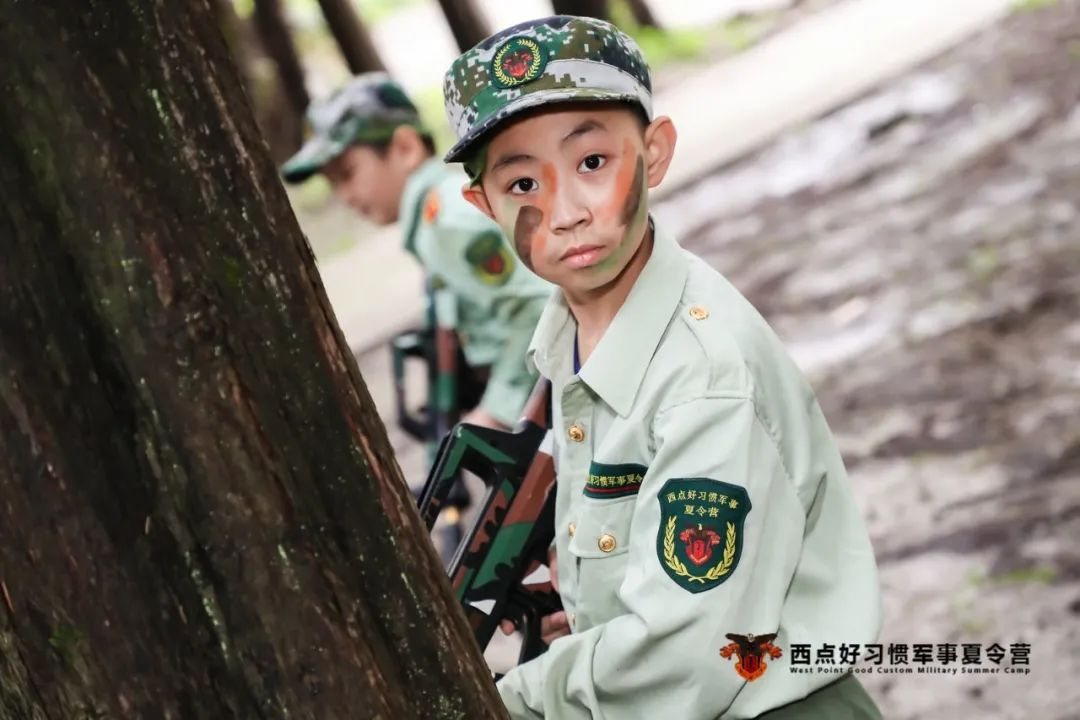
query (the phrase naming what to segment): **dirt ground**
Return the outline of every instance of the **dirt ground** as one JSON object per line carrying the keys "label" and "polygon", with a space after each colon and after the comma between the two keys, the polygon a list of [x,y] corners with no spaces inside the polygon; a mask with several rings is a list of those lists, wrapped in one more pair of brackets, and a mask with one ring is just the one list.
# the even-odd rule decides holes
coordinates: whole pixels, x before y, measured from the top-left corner
{"label": "dirt ground", "polygon": [[683,243],[724,272],[762,310],[809,376],[839,441],[868,520],[880,565],[885,605],[884,643],[1030,643],[1032,674],[969,677],[869,675],[865,681],[888,717],[1080,718],[1080,686],[1070,681],[1080,670],[1080,281],[1080,1],[1017,11],[1003,23],[861,100],[785,137],[664,204],[657,214],[681,220]]}
{"label": "dirt ground", "polygon": [[[656,207],[657,218],[732,280],[763,312],[812,382],[840,444],[871,531],[880,566],[884,600],[883,643],[1029,643],[1031,675],[865,675],[864,681],[888,718],[1080,718],[1080,684],[1069,681],[1080,669],[1080,392],[1080,0],[1028,1],[1002,23],[856,102],[783,137]],[[362,371],[381,410],[390,405],[387,350],[359,357]],[[402,468],[413,483],[423,476],[425,453],[388,423]]]}

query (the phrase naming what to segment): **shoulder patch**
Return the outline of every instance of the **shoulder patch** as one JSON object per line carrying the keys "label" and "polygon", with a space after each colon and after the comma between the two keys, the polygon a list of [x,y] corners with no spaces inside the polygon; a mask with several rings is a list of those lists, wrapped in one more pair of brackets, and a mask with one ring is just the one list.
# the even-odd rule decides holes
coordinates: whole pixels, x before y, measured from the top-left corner
{"label": "shoulder patch", "polygon": [[697,593],[716,587],[732,576],[739,562],[743,543],[744,521],[752,506],[745,488],[706,478],[675,478],[667,481],[659,494],[661,516],[657,539],[657,551],[660,562],[669,577],[687,591]]}
{"label": "shoulder patch", "polygon": [[494,286],[503,286],[510,278],[514,269],[512,257],[507,248],[500,233],[496,229],[481,234],[471,241],[465,250],[465,259],[477,277],[486,284]]}
{"label": "shoulder patch", "polygon": [[423,202],[423,208],[422,213],[423,221],[427,224],[433,223],[438,216],[440,209],[440,200],[438,190],[432,187],[428,192]]}
{"label": "shoulder patch", "polygon": [[640,488],[643,478],[647,471],[647,467],[639,464],[628,463],[622,464],[608,464],[593,462],[590,465],[589,473],[583,493],[586,497],[606,499],[620,498],[637,494]]}

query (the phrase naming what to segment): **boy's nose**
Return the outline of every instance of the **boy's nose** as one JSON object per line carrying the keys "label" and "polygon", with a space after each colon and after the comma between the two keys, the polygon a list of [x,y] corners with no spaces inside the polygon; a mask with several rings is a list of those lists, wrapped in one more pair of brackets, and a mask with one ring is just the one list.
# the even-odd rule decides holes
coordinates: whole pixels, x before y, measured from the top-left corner
{"label": "boy's nose", "polygon": [[559,188],[555,191],[552,201],[550,225],[552,232],[569,231],[587,223],[590,216],[587,208],[581,197],[569,183],[561,183]]}

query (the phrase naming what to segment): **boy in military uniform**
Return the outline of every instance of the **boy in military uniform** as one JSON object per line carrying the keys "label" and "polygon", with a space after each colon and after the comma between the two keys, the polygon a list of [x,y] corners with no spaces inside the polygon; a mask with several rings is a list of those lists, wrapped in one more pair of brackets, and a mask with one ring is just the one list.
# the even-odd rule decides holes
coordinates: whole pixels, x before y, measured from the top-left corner
{"label": "boy in military uniform", "polygon": [[498,226],[466,202],[459,191],[465,176],[438,160],[431,136],[421,123],[416,108],[399,85],[382,72],[359,75],[324,101],[312,105],[307,114],[311,135],[297,154],[284,164],[281,170],[286,182],[302,182],[318,171],[325,175],[342,201],[376,224],[403,223],[405,248],[422,263],[432,289],[436,323],[456,331],[469,366],[486,370],[487,383],[479,403],[463,420],[479,425],[507,428],[517,420],[536,376],[525,364],[524,354],[551,287],[518,262]]}
{"label": "boy in military uniform", "polygon": [[648,192],[665,178],[677,135],[670,118],[653,116],[649,71],[636,43],[611,25],[591,19],[557,16],[518,25],[491,37],[455,60],[443,84],[448,115],[459,139],[445,159],[464,162],[472,181],[463,194],[504,229],[522,262],[560,288],[549,301],[529,348],[529,360],[552,382],[554,450],[557,471],[556,574],[571,633],[554,640],[545,654],[510,671],[498,687],[512,718],[680,718],[877,718],[880,714],[853,675],[797,674],[790,667],[791,646],[873,642],[880,628],[880,599],[875,560],[842,461],[812,390],[765,321],[723,276],[686,251],[649,217]]}

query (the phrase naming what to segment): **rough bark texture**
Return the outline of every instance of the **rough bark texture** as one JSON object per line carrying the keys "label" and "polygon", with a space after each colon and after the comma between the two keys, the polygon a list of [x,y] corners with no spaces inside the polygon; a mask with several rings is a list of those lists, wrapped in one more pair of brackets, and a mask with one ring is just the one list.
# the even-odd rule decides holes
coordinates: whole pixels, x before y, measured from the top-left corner
{"label": "rough bark texture", "polygon": [[371,71],[380,71],[386,69],[368,32],[351,4],[351,0],[318,0],[328,27],[336,41],[350,70],[354,74]]}
{"label": "rough bark texture", "polygon": [[464,51],[469,49],[491,34],[489,26],[474,0],[438,0],[459,49]]}
{"label": "rough bark texture", "polygon": [[504,716],[489,676],[422,527],[364,384],[332,314],[310,253],[241,93],[240,83],[206,1],[92,0],[86,3],[4,0],[0,5],[0,425],[0,718],[318,718],[491,718]]}

